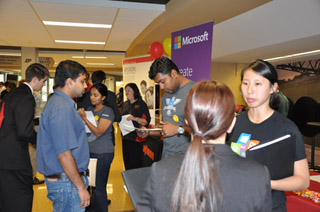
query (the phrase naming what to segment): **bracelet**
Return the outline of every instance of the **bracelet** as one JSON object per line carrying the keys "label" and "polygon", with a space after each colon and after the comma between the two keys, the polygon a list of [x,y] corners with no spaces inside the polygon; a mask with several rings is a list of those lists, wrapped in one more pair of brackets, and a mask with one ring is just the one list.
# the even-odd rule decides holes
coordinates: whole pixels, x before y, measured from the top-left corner
{"label": "bracelet", "polygon": [[137,118],[136,121],[137,123],[140,118]]}

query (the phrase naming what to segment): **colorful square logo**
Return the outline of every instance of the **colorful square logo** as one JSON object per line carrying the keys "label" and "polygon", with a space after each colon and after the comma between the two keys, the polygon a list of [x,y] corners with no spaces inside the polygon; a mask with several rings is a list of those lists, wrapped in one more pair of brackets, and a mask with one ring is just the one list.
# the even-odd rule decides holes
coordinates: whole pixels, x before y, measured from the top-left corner
{"label": "colorful square logo", "polygon": [[232,142],[231,144],[231,148],[233,152],[234,152],[242,157],[246,157],[246,145],[245,145],[238,143]]}
{"label": "colorful square logo", "polygon": [[243,144],[246,145],[249,143],[251,136],[251,134],[241,133],[240,137],[238,139],[237,143]]}
{"label": "colorful square logo", "polygon": [[181,36],[178,36],[174,37],[174,49],[180,49],[181,47]]}
{"label": "colorful square logo", "polygon": [[231,144],[231,148],[233,151],[234,152],[239,155],[240,155],[241,148],[241,144],[240,144],[233,142]]}

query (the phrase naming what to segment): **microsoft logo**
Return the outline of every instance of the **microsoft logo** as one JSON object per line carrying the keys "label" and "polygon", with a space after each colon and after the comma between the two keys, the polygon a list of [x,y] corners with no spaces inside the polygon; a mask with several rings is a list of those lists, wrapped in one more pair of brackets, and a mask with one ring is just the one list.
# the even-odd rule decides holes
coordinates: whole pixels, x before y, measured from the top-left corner
{"label": "microsoft logo", "polygon": [[175,36],[174,39],[174,49],[180,49],[182,46],[195,44],[204,42],[208,41],[209,33],[206,31],[204,31],[203,34],[192,36],[194,37],[186,36],[185,37],[179,36]]}
{"label": "microsoft logo", "polygon": [[174,37],[174,49],[180,49],[181,47],[181,36],[178,36]]}

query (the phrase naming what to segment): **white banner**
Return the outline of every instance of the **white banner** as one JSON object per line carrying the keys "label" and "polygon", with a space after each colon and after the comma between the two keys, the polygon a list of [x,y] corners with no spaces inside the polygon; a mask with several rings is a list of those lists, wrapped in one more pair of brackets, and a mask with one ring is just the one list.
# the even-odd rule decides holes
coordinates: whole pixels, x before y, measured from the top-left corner
{"label": "white banner", "polygon": [[[153,80],[149,79],[148,74],[151,65],[154,59],[150,56],[141,56],[143,57],[127,58],[123,59],[123,80],[124,86],[129,83],[135,83],[138,87],[143,100],[145,101],[148,106],[151,117],[151,121],[150,123],[154,125],[155,123],[155,84]],[[124,101],[126,101],[126,97],[124,94]]]}

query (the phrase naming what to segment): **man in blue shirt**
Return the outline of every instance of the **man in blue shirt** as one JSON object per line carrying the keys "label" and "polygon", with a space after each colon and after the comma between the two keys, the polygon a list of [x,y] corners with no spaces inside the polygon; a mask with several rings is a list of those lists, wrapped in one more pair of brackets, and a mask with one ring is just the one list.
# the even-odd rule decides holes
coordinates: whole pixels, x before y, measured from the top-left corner
{"label": "man in blue shirt", "polygon": [[44,175],[48,191],[48,197],[53,203],[54,210],[65,211],[85,211],[85,209],[90,203],[90,196],[87,190],[88,182],[87,171],[89,160],[89,152],[84,123],[78,114],[74,102],[72,98],[81,96],[85,92],[86,84],[86,69],[80,64],[73,61],[67,60],[60,63],[57,68],[55,76],[55,84],[56,88],[53,95],[48,101],[41,115],[38,134],[37,157],[37,161],[38,171]]}

